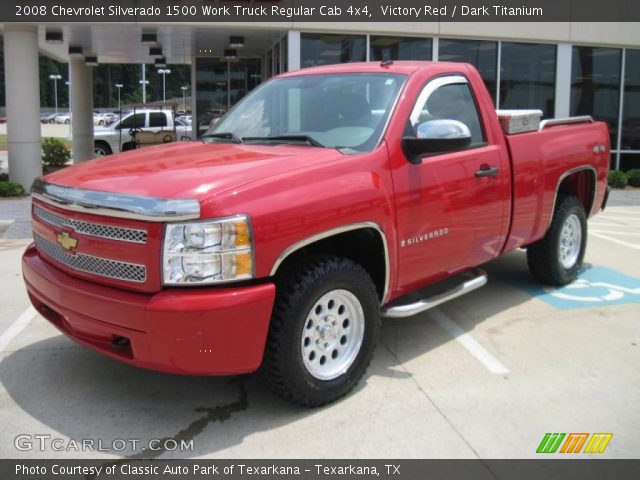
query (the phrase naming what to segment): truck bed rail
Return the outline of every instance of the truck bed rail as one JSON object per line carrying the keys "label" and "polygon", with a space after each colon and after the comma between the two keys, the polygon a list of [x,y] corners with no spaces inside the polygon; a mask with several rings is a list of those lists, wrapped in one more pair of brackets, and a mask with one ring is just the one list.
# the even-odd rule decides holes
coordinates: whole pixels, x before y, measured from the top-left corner
{"label": "truck bed rail", "polygon": [[585,115],[587,116],[579,116],[544,120],[540,123],[539,130],[543,130],[547,128],[564,125],[567,125],[583,123],[593,123],[594,121],[591,116]]}

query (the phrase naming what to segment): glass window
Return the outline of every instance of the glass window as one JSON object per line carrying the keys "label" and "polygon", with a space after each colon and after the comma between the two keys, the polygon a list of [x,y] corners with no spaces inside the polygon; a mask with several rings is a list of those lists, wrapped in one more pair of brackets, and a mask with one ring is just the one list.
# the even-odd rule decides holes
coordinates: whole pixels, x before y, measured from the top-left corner
{"label": "glass window", "polygon": [[[622,125],[621,150],[640,150],[640,49],[626,49],[625,74],[625,81],[623,111]],[[635,168],[640,168],[640,159],[635,159]]]}
{"label": "glass window", "polygon": [[546,44],[536,44],[503,42],[501,56],[500,109],[539,109],[543,111],[543,118],[550,118],[554,116],[555,104],[556,45]]}
{"label": "glass window", "polygon": [[152,127],[166,127],[167,123],[166,114],[161,112],[151,112],[149,118],[149,126]]}
{"label": "glass window", "polygon": [[579,115],[591,115],[596,119],[608,122],[611,138],[611,145],[616,149],[618,123],[621,61],[621,50],[611,48],[573,47],[572,60],[570,113],[572,116]]}
{"label": "glass window", "polygon": [[135,128],[145,128],[145,119],[146,113],[138,113],[125,118],[124,118],[120,124],[118,128],[124,129]]}
{"label": "glass window", "polygon": [[429,38],[388,37],[378,36],[370,36],[370,61],[395,60],[432,60],[432,40]]}
{"label": "glass window", "polygon": [[484,144],[485,140],[475,102],[467,83],[448,83],[434,89],[435,82],[442,81],[438,79],[426,85],[420,95],[409,119],[410,124],[407,131],[414,136],[418,125],[424,122],[443,119],[456,120],[465,124],[470,130],[472,139],[471,146],[478,146]]}
{"label": "glass window", "polygon": [[311,34],[303,33],[301,36],[301,67],[307,67],[321,65],[366,61],[366,37],[361,35]]}
{"label": "glass window", "polygon": [[[406,78],[402,75],[385,73],[373,74],[341,74],[302,76],[282,78],[265,83],[244,99],[212,129],[211,133],[232,133],[247,143],[280,144],[284,143],[321,145],[331,148],[350,149],[356,151],[370,151],[377,146],[398,93]],[[208,141],[229,141],[224,137],[220,138],[210,137]]]}
{"label": "glass window", "polygon": [[620,170],[624,171],[628,171],[628,170],[640,168],[640,154],[636,153],[624,153],[620,155]]}
{"label": "glass window", "polygon": [[496,81],[497,49],[498,42],[488,41],[439,39],[439,61],[470,63],[476,67],[481,75],[494,103],[495,104],[497,88]]}

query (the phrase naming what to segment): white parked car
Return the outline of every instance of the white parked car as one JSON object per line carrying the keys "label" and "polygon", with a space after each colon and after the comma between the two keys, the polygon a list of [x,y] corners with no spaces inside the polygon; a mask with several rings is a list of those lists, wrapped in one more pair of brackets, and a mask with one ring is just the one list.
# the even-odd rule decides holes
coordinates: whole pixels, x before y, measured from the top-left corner
{"label": "white parked car", "polygon": [[106,114],[98,113],[94,113],[93,116],[93,122],[94,126],[103,126],[108,124]]}
{"label": "white parked car", "polygon": [[178,122],[175,123],[175,135],[174,131],[174,120],[172,111],[154,110],[138,110],[124,113],[121,118],[107,126],[94,128],[94,152],[96,157],[100,157],[140,147],[191,139],[191,127]]}
{"label": "white parked car", "polygon": [[71,122],[71,115],[68,113],[60,113],[55,116],[54,121],[57,124],[70,124]]}

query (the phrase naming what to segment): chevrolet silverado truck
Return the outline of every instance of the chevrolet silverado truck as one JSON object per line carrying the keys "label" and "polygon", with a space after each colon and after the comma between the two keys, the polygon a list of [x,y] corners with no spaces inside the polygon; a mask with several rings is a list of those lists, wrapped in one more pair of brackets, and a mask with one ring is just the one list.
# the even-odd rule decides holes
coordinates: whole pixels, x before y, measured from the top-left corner
{"label": "chevrolet silverado truck", "polygon": [[610,138],[605,124],[583,117],[527,122],[514,113],[499,116],[477,70],[466,64],[419,62],[382,62],[318,67],[287,73],[263,83],[220,120],[201,140],[147,148],[79,164],[36,180],[32,188],[33,242],[23,255],[23,271],[29,297],[39,313],[74,341],[128,364],[173,373],[197,375],[233,375],[260,371],[278,395],[304,406],[320,406],[347,394],[363,375],[375,348],[381,317],[409,317],[482,286],[488,278],[478,266],[516,249],[525,248],[532,277],[549,286],[571,283],[582,264],[587,241],[587,218],[606,206]]}

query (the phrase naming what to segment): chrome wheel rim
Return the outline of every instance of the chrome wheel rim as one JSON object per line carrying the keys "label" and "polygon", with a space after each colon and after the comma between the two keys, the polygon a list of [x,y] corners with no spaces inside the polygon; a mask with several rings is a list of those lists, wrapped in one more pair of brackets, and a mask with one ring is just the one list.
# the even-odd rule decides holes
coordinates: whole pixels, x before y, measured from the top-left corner
{"label": "chrome wheel rim", "polygon": [[332,380],[345,373],[354,362],[361,348],[364,336],[365,317],[362,306],[356,296],[347,290],[339,289],[330,291],[317,300],[307,315],[302,331],[301,340],[301,353],[304,365],[308,372],[314,377],[320,380]]}
{"label": "chrome wheel rim", "polygon": [[558,254],[561,265],[566,269],[569,269],[574,266],[577,261],[581,249],[582,231],[581,222],[576,214],[571,214],[566,219],[561,229],[559,243],[559,250]]}
{"label": "chrome wheel rim", "polygon": [[103,157],[105,156],[105,152],[103,149],[97,148],[95,149],[94,150],[94,155],[97,159],[99,157]]}

